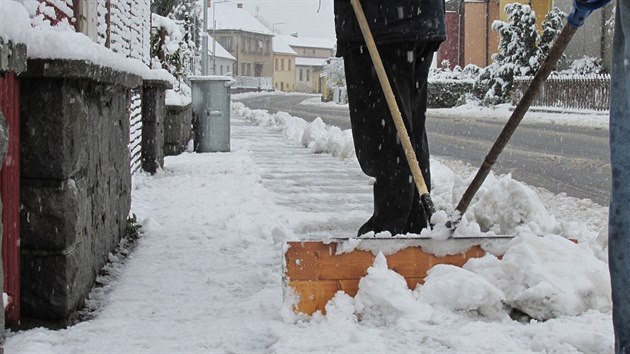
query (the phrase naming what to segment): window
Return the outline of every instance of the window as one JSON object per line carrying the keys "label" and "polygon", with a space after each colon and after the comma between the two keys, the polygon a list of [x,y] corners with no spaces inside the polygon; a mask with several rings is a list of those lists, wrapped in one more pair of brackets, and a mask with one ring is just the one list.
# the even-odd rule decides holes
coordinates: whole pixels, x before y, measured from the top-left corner
{"label": "window", "polygon": [[310,69],[307,69],[306,72],[306,81],[310,81]]}
{"label": "window", "polygon": [[275,58],[275,69],[277,72],[278,68],[278,58]]}
{"label": "window", "polygon": [[315,49],[312,49],[312,54],[315,55]]}
{"label": "window", "polygon": [[83,0],[77,1],[75,0],[75,9],[78,5],[78,11],[75,10],[75,15],[76,19],[75,27],[77,31],[81,32],[95,41],[98,36],[96,23],[97,23],[96,16],[97,18],[97,6],[95,1]]}
{"label": "window", "polygon": [[288,71],[291,71],[291,59],[288,59]]}
{"label": "window", "polygon": [[303,69],[300,68],[299,73],[299,81],[303,81]]}
{"label": "window", "polygon": [[242,63],[242,71],[241,75],[245,76],[247,75],[246,72],[246,63]]}
{"label": "window", "polygon": [[284,71],[284,58],[282,58],[281,61],[281,70]]}

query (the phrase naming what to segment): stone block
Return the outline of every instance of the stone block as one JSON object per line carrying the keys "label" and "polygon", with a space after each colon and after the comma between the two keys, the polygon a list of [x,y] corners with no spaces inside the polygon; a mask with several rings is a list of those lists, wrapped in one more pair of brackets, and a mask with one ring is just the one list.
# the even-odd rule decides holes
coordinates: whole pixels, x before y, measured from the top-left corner
{"label": "stone block", "polygon": [[166,156],[177,155],[185,151],[192,134],[192,105],[186,106],[167,106],[167,112],[164,123],[164,153]]}
{"label": "stone block", "polygon": [[142,101],[142,134],[141,151],[142,169],[147,172],[151,173],[155,173],[157,169],[163,167],[164,161],[164,153],[163,149],[164,141],[164,118],[166,114],[165,95],[166,85],[159,85],[154,82],[152,85],[144,87]]}
{"label": "stone block", "polygon": [[22,282],[21,291],[22,297],[21,310],[24,315],[34,318],[43,319],[64,319],[70,316],[83,305],[84,300],[91,288],[99,269],[98,264],[105,263],[97,260],[97,256],[91,250],[90,242],[85,241],[77,243],[76,247],[61,254],[50,254],[45,252],[27,251],[22,251]]}
{"label": "stone block", "polygon": [[3,38],[0,38],[0,72],[13,72],[17,74],[26,71],[27,55],[27,47],[23,44],[18,44],[10,42],[5,42]]}
{"label": "stone block", "polygon": [[49,251],[58,251],[73,247],[79,240],[85,237],[88,231],[92,206],[90,200],[92,196],[88,196],[88,188],[80,188],[83,183],[78,183],[72,179],[65,180],[43,179],[23,181],[21,191],[22,206],[21,216],[21,247],[27,249]]}

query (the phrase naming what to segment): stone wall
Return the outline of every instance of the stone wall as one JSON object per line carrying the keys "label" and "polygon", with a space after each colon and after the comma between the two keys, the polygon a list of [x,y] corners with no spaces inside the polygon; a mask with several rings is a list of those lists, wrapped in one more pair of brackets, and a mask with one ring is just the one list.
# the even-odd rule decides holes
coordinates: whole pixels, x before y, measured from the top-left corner
{"label": "stone wall", "polygon": [[113,250],[125,232],[126,222],[130,209],[131,181],[129,143],[129,117],[130,89],[142,85],[142,78],[100,67],[81,61],[57,60],[29,60],[27,72],[21,77],[22,105],[22,228],[22,314],[28,317],[55,319],[68,319],[81,306],[93,283],[97,274],[107,261],[109,252]]}
{"label": "stone wall", "polygon": [[192,137],[192,104],[185,106],[176,106],[170,105],[165,107],[167,112],[164,123],[164,145],[163,149],[166,156],[176,155],[180,154],[186,150],[188,142]]}

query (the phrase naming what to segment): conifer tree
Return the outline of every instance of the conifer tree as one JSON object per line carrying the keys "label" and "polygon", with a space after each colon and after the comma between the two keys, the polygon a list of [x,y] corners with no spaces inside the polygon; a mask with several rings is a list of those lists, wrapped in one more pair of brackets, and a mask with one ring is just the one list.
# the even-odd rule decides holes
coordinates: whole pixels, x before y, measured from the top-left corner
{"label": "conifer tree", "polygon": [[548,53],[552,43],[558,35],[566,14],[554,7],[543,23],[543,35],[539,35],[536,25],[537,19],[535,14],[529,5],[516,3],[506,5],[505,10],[508,16],[508,22],[498,21],[493,22],[493,30],[500,34],[499,52],[493,56],[493,63],[481,71],[475,83],[475,92],[485,94],[484,99],[486,103],[495,104],[507,101],[515,78],[535,74]]}

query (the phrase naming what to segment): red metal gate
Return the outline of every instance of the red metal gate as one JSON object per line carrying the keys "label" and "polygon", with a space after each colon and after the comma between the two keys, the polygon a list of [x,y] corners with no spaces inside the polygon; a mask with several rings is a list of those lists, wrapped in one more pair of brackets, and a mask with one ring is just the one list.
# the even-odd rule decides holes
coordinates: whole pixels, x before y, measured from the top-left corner
{"label": "red metal gate", "polygon": [[8,151],[0,172],[0,193],[2,200],[2,251],[4,275],[4,291],[9,295],[9,303],[5,310],[5,322],[7,326],[17,325],[20,319],[20,139],[20,122],[19,118],[20,104],[20,90],[19,81],[14,73],[8,72],[4,77],[0,77],[0,107],[8,126]]}

